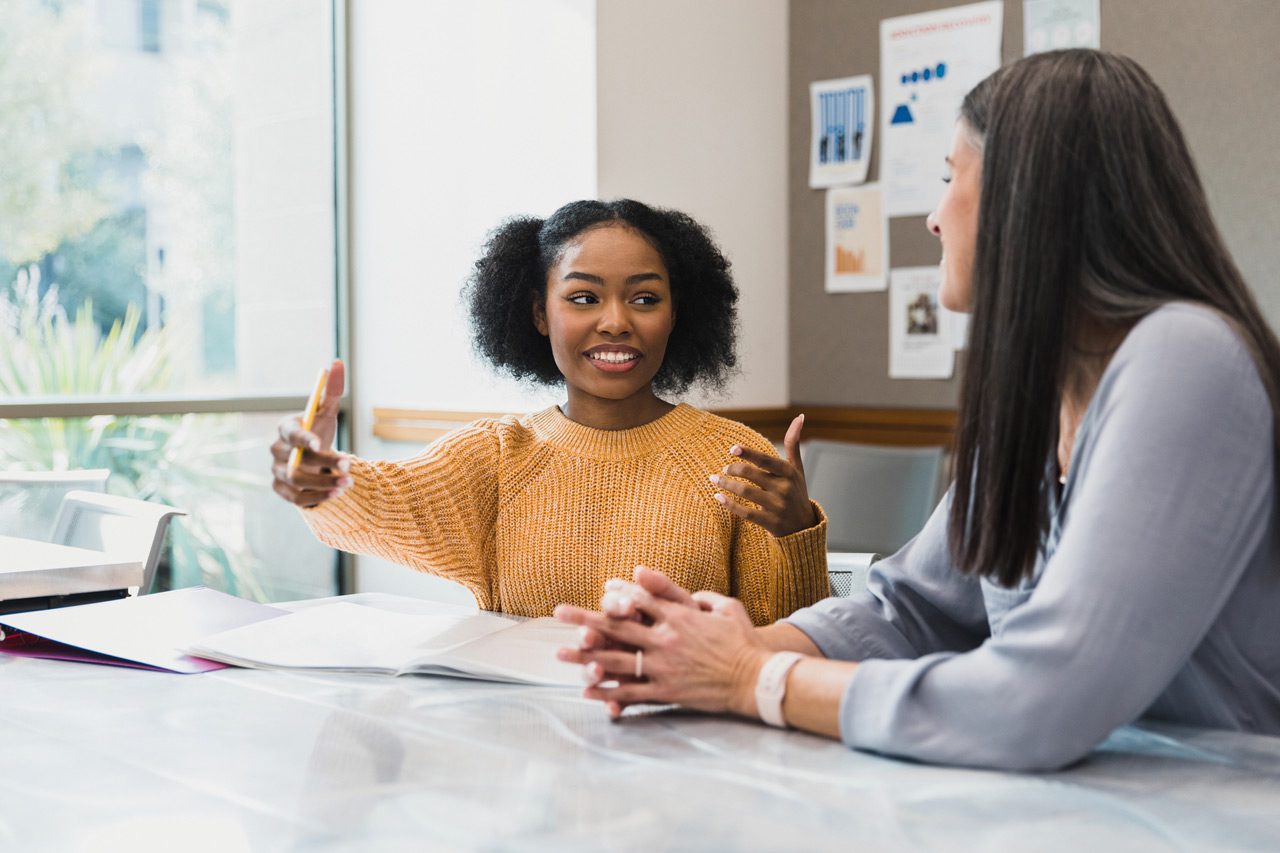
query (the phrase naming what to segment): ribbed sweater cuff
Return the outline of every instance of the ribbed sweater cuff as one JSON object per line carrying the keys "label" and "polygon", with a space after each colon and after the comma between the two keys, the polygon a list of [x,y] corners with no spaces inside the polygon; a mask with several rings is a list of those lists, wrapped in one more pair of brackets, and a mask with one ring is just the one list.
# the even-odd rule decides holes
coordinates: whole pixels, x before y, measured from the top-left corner
{"label": "ribbed sweater cuff", "polygon": [[810,501],[820,521],[812,527],[775,539],[784,557],[784,574],[778,579],[784,591],[783,599],[793,604],[790,611],[780,615],[786,615],[793,610],[813,603],[830,595],[830,583],[827,571],[826,540],[828,520],[820,505]]}
{"label": "ribbed sweater cuff", "polygon": [[347,540],[361,533],[368,532],[372,524],[364,499],[369,490],[368,481],[373,475],[372,466],[363,460],[351,456],[352,464],[350,474],[354,485],[341,495],[327,500],[312,508],[299,507],[304,519],[315,535],[327,544],[333,544],[333,540]]}

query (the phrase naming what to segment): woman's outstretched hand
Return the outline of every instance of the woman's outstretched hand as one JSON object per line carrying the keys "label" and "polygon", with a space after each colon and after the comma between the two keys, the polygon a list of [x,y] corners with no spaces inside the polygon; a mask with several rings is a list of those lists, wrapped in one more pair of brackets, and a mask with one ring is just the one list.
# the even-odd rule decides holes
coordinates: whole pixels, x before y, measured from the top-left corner
{"label": "woman's outstretched hand", "polygon": [[[287,501],[299,506],[312,507],[339,494],[351,485],[349,457],[332,448],[337,428],[337,420],[345,383],[344,364],[336,359],[330,369],[323,397],[309,430],[304,428],[304,413],[292,415],[282,420],[278,427],[279,436],[270,449],[272,457],[273,490]],[[294,447],[301,450],[301,458],[297,467],[290,471],[289,456]]]}
{"label": "woman's outstretched hand", "polygon": [[628,704],[675,703],[707,711],[755,716],[754,689],[759,670],[772,651],[759,639],[744,606],[735,599],[712,592],[687,593],[659,572],[638,568],[636,584],[618,581],[604,594],[601,613],[565,604],[555,608],[556,619],[583,627],[583,640],[577,648],[560,648],[559,660],[582,664],[588,685],[583,696],[606,702],[610,715],[617,718]]}
{"label": "woman's outstretched hand", "polygon": [[[783,537],[814,526],[820,520],[808,496],[799,443],[805,417],[802,413],[792,421],[784,438],[785,459],[735,444],[729,452],[742,460],[725,467],[722,473],[710,475],[711,482],[722,490],[714,495],[730,512],[761,527],[776,537]],[[735,500],[729,496],[733,495],[743,500]]]}

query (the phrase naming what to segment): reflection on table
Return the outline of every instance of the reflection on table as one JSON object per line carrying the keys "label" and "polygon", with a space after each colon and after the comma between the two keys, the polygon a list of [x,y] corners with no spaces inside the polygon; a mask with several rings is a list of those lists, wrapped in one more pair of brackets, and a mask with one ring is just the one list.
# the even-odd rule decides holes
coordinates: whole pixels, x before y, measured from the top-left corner
{"label": "reflection on table", "polygon": [[1274,849],[1280,834],[1280,739],[1177,728],[1122,728],[1082,764],[1055,775],[1023,775],[924,766],[860,753],[809,735],[687,712],[657,712],[610,724],[599,704],[583,701],[573,689],[531,688],[434,678],[279,673],[237,670],[184,676],[0,656],[0,750],[7,770],[0,778],[0,839],[5,849],[178,849],[195,839],[217,850],[324,848],[392,849],[461,848],[954,849],[958,846],[1009,849]]}

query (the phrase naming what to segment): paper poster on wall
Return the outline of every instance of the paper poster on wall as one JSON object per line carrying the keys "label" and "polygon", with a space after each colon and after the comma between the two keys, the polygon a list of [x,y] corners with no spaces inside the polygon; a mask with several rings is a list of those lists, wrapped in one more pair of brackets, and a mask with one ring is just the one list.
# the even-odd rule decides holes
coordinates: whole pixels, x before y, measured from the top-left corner
{"label": "paper poster on wall", "polygon": [[1100,47],[1100,0],[1024,0],[1024,56],[1045,51],[1077,47],[1096,48]]}
{"label": "paper poster on wall", "polygon": [[967,348],[970,320],[970,314],[953,312],[943,307],[942,311],[947,319],[947,324],[950,328],[953,349],[959,351]]}
{"label": "paper poster on wall", "polygon": [[887,216],[925,215],[932,211],[942,195],[944,166],[960,104],[968,90],[999,67],[1004,8],[1000,0],[978,3],[881,21],[881,182]]}
{"label": "paper poster on wall", "polygon": [[810,187],[815,188],[862,183],[866,178],[875,124],[873,83],[870,74],[810,83],[811,117]]}
{"label": "paper poster on wall", "polygon": [[890,343],[889,377],[900,379],[946,379],[952,377],[955,351],[949,322],[937,300],[941,278],[938,266],[893,269],[890,273],[889,339]]}
{"label": "paper poster on wall", "polygon": [[825,292],[861,292],[885,290],[888,251],[880,191],[877,185],[828,189],[826,196],[826,233]]}

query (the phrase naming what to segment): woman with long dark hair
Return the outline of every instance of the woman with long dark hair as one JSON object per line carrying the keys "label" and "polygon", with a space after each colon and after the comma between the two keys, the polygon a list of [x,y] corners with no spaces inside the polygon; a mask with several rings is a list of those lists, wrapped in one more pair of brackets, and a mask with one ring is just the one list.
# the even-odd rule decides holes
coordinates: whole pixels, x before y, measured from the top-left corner
{"label": "woman with long dark hair", "polygon": [[867,590],[850,599],[828,599],[768,628],[753,630],[734,600],[712,593],[687,594],[658,572],[637,569],[636,583],[613,582],[604,594],[602,615],[563,606],[561,618],[587,626],[582,645],[561,655],[586,664],[593,683],[586,695],[606,701],[614,715],[631,702],[678,702],[823,733],[856,747],[933,762],[1016,769],[1052,769],[1084,757],[1113,728],[1141,717],[1280,735],[1280,535],[1276,500],[1280,349],[1219,236],[1185,141],[1161,91],[1135,61],[1098,51],[1074,50],[1035,55],[996,72],[966,96],[949,157],[949,187],[928,225],[944,246],[942,304],[974,313],[955,452],[955,484],[920,534],[897,554],[873,567]]}

